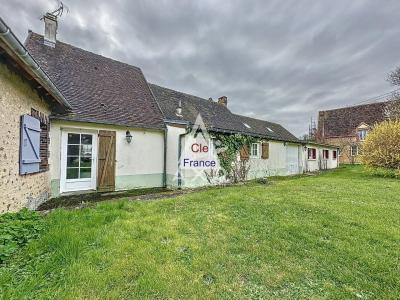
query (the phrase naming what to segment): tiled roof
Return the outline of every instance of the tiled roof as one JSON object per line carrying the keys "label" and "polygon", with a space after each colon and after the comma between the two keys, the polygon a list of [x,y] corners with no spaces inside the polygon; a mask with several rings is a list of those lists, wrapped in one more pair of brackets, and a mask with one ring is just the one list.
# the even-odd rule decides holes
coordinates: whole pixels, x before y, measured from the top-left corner
{"label": "tiled roof", "polygon": [[356,129],[360,124],[364,123],[370,126],[385,119],[384,112],[386,106],[386,102],[377,102],[379,103],[374,103],[349,107],[323,111],[319,111],[318,126],[318,130],[325,138],[329,137],[352,136],[356,134]]}
{"label": "tiled roof", "polygon": [[162,114],[150,90],[142,71],[136,67],[57,41],[55,48],[44,45],[42,36],[35,33],[30,33],[26,41],[26,48],[60,90],[72,107],[72,114],[53,116],[54,118],[77,121],[111,124],[133,127],[152,128],[164,128]]}
{"label": "tiled roof", "polygon": [[[288,131],[278,124],[256,119],[234,114],[225,106],[214,101],[204,99],[199,97],[162,87],[154,84],[150,84],[151,89],[155,97],[158,102],[166,120],[172,122],[183,122],[194,123],[198,114],[201,114],[203,120],[208,130],[213,131],[222,131],[236,133],[240,133],[264,137],[277,140],[290,141],[298,142],[298,139]],[[181,102],[182,112],[181,116],[176,115],[176,109],[178,108],[179,102]]]}
{"label": "tiled roof", "polygon": [[287,141],[293,141],[298,142],[298,139],[291,133],[279,124],[266,121],[258,119],[248,117],[240,115],[235,115],[241,122],[247,124],[252,128],[246,128],[247,132],[251,132],[251,133],[259,135],[268,137],[273,139],[277,139]]}

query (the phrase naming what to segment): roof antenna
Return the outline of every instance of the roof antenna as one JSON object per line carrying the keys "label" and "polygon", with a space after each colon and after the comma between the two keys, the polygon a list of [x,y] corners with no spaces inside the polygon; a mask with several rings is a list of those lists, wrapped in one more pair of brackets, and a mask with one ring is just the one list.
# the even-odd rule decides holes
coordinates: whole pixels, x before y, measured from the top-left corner
{"label": "roof antenna", "polygon": [[[69,12],[69,8],[61,1],[57,1],[58,3],[58,8],[51,12],[47,12],[50,14],[56,17],[61,17],[65,9],[68,14]],[[42,20],[44,19],[44,16],[43,16],[39,19]]]}
{"label": "roof antenna", "polygon": [[58,8],[51,12],[47,12],[40,20],[44,20],[45,25],[44,40],[44,44],[47,46],[54,48],[56,44],[56,38],[58,26],[58,23],[57,18],[62,16],[64,9],[64,7],[68,13],[69,9],[65,6],[64,6],[63,2],[59,1],[58,4],[59,2]]}

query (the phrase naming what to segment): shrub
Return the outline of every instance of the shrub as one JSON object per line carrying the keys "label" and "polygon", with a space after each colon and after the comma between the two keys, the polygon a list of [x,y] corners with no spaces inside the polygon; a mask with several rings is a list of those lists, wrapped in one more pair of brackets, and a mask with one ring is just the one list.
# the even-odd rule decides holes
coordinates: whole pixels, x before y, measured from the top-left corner
{"label": "shrub", "polygon": [[392,121],[385,121],[375,126],[373,130],[367,136],[363,144],[361,159],[361,162],[367,166],[367,169],[389,169],[388,173],[398,173],[400,169],[400,120]]}
{"label": "shrub", "polygon": [[375,176],[390,178],[400,178],[400,169],[389,169],[380,167],[376,167],[366,166],[365,169],[368,174]]}
{"label": "shrub", "polygon": [[16,213],[7,213],[0,216],[0,263],[2,263],[15,252],[20,248],[27,244],[30,241],[39,237],[40,233],[44,230],[45,226],[44,219],[36,212],[27,209],[23,209]]}

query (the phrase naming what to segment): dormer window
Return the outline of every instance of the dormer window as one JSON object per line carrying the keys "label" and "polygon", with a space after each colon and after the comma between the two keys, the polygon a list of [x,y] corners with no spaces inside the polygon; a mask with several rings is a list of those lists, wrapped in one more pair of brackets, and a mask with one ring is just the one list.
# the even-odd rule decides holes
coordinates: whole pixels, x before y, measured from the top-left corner
{"label": "dormer window", "polygon": [[368,130],[366,129],[358,129],[357,133],[359,140],[364,141],[368,133]]}
{"label": "dormer window", "polygon": [[365,123],[361,123],[357,128],[357,136],[360,141],[364,141],[367,135],[368,135],[368,130],[371,128]]}

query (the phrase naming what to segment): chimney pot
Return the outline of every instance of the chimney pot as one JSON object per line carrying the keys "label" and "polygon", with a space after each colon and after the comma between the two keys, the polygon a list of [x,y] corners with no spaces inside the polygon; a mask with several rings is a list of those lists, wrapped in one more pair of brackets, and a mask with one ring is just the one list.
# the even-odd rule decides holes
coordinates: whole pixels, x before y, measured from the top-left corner
{"label": "chimney pot", "polygon": [[227,104],[228,100],[226,96],[222,96],[218,98],[218,103],[223,105],[226,106],[227,106]]}
{"label": "chimney pot", "polygon": [[51,47],[55,47],[56,42],[57,26],[58,28],[57,20],[57,16],[54,15],[50,13],[45,13],[47,14],[43,17],[45,25],[44,44]]}

